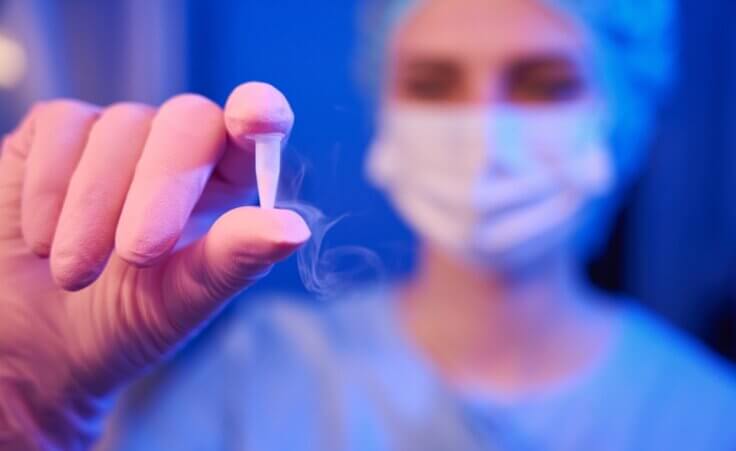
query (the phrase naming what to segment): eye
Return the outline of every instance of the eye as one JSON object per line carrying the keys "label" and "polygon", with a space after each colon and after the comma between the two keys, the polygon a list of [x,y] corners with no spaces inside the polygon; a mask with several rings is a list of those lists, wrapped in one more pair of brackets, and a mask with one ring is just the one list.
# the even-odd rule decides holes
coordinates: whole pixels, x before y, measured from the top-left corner
{"label": "eye", "polygon": [[505,85],[505,97],[510,101],[520,103],[552,103],[569,101],[581,97],[587,87],[579,67],[568,59],[561,57],[540,57],[517,62],[512,65],[507,73]]}
{"label": "eye", "polygon": [[461,91],[462,75],[460,70],[453,62],[428,60],[416,60],[403,65],[397,72],[397,86],[400,93],[405,98],[418,101],[427,101],[432,102],[453,100]]}

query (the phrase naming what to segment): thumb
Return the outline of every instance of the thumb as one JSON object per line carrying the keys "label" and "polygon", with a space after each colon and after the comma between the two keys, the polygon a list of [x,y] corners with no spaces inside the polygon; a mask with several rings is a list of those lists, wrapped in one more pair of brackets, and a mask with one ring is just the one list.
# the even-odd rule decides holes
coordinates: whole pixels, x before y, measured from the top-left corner
{"label": "thumb", "polygon": [[253,207],[242,207],[230,211],[219,218],[204,237],[172,256],[164,270],[161,288],[171,324],[184,333],[193,330],[220,310],[229,299],[268,273],[273,264],[284,259],[290,255],[310,238],[309,228],[299,215],[289,210],[270,210]]}

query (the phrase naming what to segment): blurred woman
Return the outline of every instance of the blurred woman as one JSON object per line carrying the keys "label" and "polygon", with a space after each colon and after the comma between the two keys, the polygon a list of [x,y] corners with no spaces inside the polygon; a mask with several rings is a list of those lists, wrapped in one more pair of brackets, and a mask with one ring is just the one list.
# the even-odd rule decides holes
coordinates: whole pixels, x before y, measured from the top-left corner
{"label": "blurred woman", "polygon": [[[249,306],[223,341],[234,341],[224,357],[205,354],[193,366],[209,367],[211,359],[227,361],[217,371],[223,378],[224,418],[215,415],[210,426],[234,448],[267,449],[728,449],[736,439],[722,419],[736,408],[736,394],[731,377],[712,357],[635,307],[591,290],[580,273],[579,260],[599,240],[615,190],[635,171],[648,124],[668,77],[673,11],[670,3],[654,1],[645,4],[480,0],[444,1],[380,1],[370,6],[367,62],[386,71],[381,80],[378,132],[367,161],[367,174],[421,239],[417,268],[405,281],[387,289],[367,290],[333,304],[305,307],[281,300]],[[187,404],[196,416],[202,410],[188,397],[199,386],[195,381],[157,402],[149,423],[118,423],[126,443],[150,443],[162,420],[176,428]]]}
{"label": "blurred woman", "polygon": [[[421,241],[416,269],[406,280],[387,287],[363,288],[327,304],[300,303],[289,299],[266,299],[242,305],[213,340],[193,350],[187,366],[156,372],[125,391],[98,448],[120,450],[193,449],[270,449],[535,450],[734,449],[736,434],[728,422],[736,413],[736,386],[728,369],[704,350],[631,305],[613,300],[587,286],[577,262],[599,239],[615,193],[636,169],[640,148],[658,96],[665,87],[671,52],[666,43],[674,13],[667,1],[465,0],[394,1],[374,2],[370,22],[379,39],[373,43],[382,67],[377,133],[367,159],[367,174]],[[115,376],[115,353],[87,352],[106,371],[85,372],[86,380],[115,380],[92,391],[98,400],[131,378]],[[164,358],[157,334],[143,344],[157,350],[140,368]],[[187,311],[168,318],[179,329],[195,329]],[[189,284],[162,285],[180,294]],[[176,346],[164,334],[164,348]]]}

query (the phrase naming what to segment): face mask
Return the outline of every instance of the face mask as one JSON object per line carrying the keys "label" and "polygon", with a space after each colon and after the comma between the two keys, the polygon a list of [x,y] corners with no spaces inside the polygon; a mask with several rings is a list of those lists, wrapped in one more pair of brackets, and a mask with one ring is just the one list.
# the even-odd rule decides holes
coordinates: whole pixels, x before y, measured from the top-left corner
{"label": "face mask", "polygon": [[385,192],[400,215],[422,237],[460,256],[491,265],[511,265],[525,262],[563,243],[568,236],[575,217],[587,201],[606,192],[611,183],[612,175],[609,153],[601,144],[601,122],[594,108],[582,105],[568,105],[560,107],[498,107],[490,109],[391,107],[384,112],[378,135],[368,155],[367,175],[374,184]]}

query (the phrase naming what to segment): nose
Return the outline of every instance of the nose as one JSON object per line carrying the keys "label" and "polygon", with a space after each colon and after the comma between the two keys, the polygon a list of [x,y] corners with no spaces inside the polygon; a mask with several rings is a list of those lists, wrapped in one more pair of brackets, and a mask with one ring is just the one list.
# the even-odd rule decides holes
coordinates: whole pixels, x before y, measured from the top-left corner
{"label": "nose", "polygon": [[502,102],[504,98],[503,91],[503,83],[502,78],[498,72],[489,67],[479,65],[469,70],[466,77],[466,86],[464,98],[464,102],[468,105],[480,107],[489,107]]}

